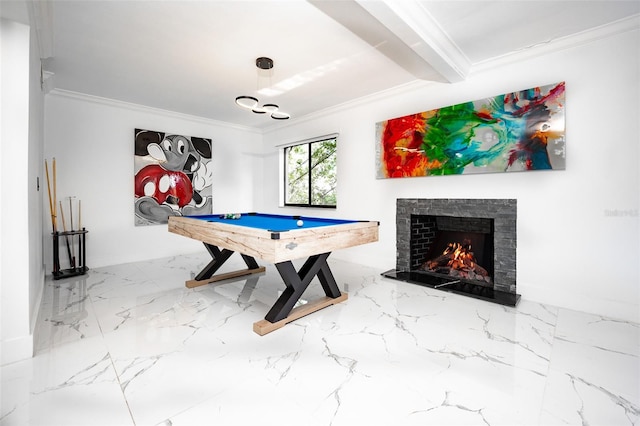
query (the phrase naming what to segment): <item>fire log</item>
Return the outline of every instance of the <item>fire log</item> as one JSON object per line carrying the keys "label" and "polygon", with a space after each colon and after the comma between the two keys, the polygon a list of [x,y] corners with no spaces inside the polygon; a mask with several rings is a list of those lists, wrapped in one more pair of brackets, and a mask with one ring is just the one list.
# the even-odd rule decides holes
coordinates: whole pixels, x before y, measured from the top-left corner
{"label": "fire log", "polygon": [[478,264],[476,263],[474,263],[474,268],[473,268],[475,273],[484,277],[490,276],[489,275],[488,271]]}
{"label": "fire log", "polygon": [[452,275],[462,273],[462,275],[469,275],[472,277],[478,276],[476,279],[482,280],[490,276],[488,271],[481,266],[477,264],[476,260],[471,249],[470,241],[466,240],[462,244],[458,243],[449,243],[443,253],[434,259],[430,259],[424,262],[420,267],[424,270]]}
{"label": "fire log", "polygon": [[441,266],[446,266],[452,259],[452,254],[443,254],[433,259],[427,261],[423,263],[422,268],[426,270],[433,270]]}

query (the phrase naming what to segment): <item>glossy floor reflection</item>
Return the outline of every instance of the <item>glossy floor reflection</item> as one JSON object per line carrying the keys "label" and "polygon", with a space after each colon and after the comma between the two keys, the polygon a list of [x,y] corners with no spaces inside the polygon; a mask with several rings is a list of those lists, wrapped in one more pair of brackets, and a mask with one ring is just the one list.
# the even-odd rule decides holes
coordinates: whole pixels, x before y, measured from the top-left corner
{"label": "glossy floor reflection", "polygon": [[[47,282],[36,335],[37,353],[34,358],[2,367],[0,425],[336,425],[640,425],[640,325],[521,300],[516,309],[380,277],[382,271],[329,258],[338,285],[350,295],[346,302],[321,310],[262,337],[252,331],[253,323],[262,319],[284,287],[273,265],[262,275],[187,290],[183,285],[210,260],[205,253],[89,270],[87,276]],[[304,295],[309,300],[324,295],[316,280]],[[233,266],[244,266],[239,255]]]}

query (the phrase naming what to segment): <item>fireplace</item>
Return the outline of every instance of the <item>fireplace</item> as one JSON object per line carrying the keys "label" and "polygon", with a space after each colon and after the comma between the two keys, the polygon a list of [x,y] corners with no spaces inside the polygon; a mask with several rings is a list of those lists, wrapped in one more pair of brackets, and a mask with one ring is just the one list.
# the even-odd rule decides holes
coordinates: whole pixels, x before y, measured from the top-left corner
{"label": "fireplace", "polygon": [[505,305],[516,306],[520,297],[516,292],[516,224],[517,202],[512,199],[398,199],[396,215],[397,243],[396,269],[385,272],[383,276],[451,292],[462,294]]}
{"label": "fireplace", "polygon": [[456,278],[476,284],[486,286],[493,286],[493,232],[494,220],[487,218],[444,216],[418,215],[411,215],[410,228],[410,250],[411,270],[425,271],[439,276]]}

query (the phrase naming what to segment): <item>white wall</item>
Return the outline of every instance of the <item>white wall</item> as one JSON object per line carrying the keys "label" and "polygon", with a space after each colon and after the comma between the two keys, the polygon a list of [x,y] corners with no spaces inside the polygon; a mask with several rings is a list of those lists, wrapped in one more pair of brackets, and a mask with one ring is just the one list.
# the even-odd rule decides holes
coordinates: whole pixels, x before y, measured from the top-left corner
{"label": "white wall", "polygon": [[30,76],[29,105],[29,133],[27,186],[28,196],[29,265],[29,296],[30,330],[33,335],[44,289],[45,271],[43,260],[43,244],[49,244],[50,238],[44,239],[42,227],[43,205],[42,193],[47,190],[45,186],[43,155],[44,145],[44,93],[41,83],[41,71],[40,48],[33,24],[31,30]]}
{"label": "white wall", "polygon": [[[215,213],[254,210],[255,176],[261,176],[261,157],[255,153],[260,152],[261,135],[248,129],[228,126],[214,121],[66,92],[54,91],[45,97],[45,155],[51,167],[52,157],[57,159],[57,198],[66,202],[64,206],[67,222],[69,218],[67,197],[73,196],[82,201],[82,224],[87,230],[87,267],[92,268],[204,250],[201,243],[168,232],[166,225],[134,227],[134,128],[140,128],[212,139],[214,171],[213,198]],[[52,249],[48,246],[46,255],[47,271],[51,273]],[[44,216],[45,233],[51,232],[48,210]],[[46,192],[43,196],[48,207]],[[62,254],[61,263],[66,260]]]}
{"label": "white wall", "polygon": [[0,365],[31,357],[33,350],[33,333],[43,287],[44,278],[42,262],[41,209],[40,197],[37,191],[37,180],[41,170],[42,128],[42,111],[43,97],[39,85],[40,67],[37,43],[29,26],[4,19],[0,19],[1,43],[1,97],[2,103],[0,157],[0,184],[2,196],[0,200],[0,334],[1,354]]}
{"label": "white wall", "polygon": [[[395,199],[410,197],[439,198],[518,198],[518,291],[523,298],[639,322],[640,250],[638,148],[639,89],[639,38],[638,30],[476,73],[466,81],[452,85],[419,82],[276,127],[261,135],[244,129],[145,108],[64,93],[46,96],[45,157],[57,157],[59,199],[73,194],[83,200],[83,222],[88,230],[88,266],[95,267],[202,250],[200,243],[167,233],[165,226],[133,227],[133,129],[138,127],[212,138],[216,165],[213,209],[218,212],[253,210],[281,213],[302,211],[278,207],[279,157],[276,145],[339,131],[338,209],[307,211],[302,213],[380,221],[380,242],[335,252],[332,256],[373,266],[382,271],[395,268]],[[390,118],[559,81],[566,81],[567,170],[380,180],[375,179],[375,123]],[[48,215],[44,214],[45,234],[49,232]],[[615,216],[616,210],[627,216]]]}
{"label": "white wall", "polygon": [[[265,134],[264,193],[257,206],[257,210],[283,213],[297,211],[278,207],[278,144],[338,131],[338,209],[303,213],[381,221],[379,243],[336,252],[332,256],[373,266],[383,271],[395,268],[395,202],[397,198],[514,198],[518,199],[517,290],[523,298],[629,320],[640,322],[639,267],[640,250],[639,207],[639,75],[640,36],[636,30],[533,59],[527,59],[485,71],[457,84],[438,84],[418,83],[350,105],[340,106],[302,121],[293,121],[287,127],[274,129]],[[567,165],[565,171],[553,171],[375,180],[375,123],[386,119],[560,81],[566,81],[566,123]],[[627,216],[612,216],[617,211],[626,212]]]}

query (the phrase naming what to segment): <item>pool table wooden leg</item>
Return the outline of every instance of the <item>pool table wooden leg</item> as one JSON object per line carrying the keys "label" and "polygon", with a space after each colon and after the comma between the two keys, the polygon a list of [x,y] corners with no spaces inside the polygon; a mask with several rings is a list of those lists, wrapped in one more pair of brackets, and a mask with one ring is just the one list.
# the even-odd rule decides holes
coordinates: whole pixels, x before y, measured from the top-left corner
{"label": "pool table wooden leg", "polygon": [[214,282],[246,275],[263,272],[266,270],[265,267],[260,267],[254,258],[250,256],[242,254],[241,255],[248,268],[222,274],[214,275],[219,269],[230,257],[235,252],[227,249],[220,250],[217,246],[206,243],[203,243],[213,259],[195,276],[194,280],[188,280],[185,284],[187,288],[192,288],[208,284]]}
{"label": "pool table wooden leg", "polygon": [[[280,262],[275,265],[287,287],[262,321],[254,323],[254,332],[263,335],[283,326],[294,320],[333,304],[341,302],[347,299],[347,294],[340,292],[327,262],[330,252],[309,257],[302,267],[297,272],[291,261]],[[293,309],[295,305],[315,276],[318,276],[327,297],[306,304]]]}

